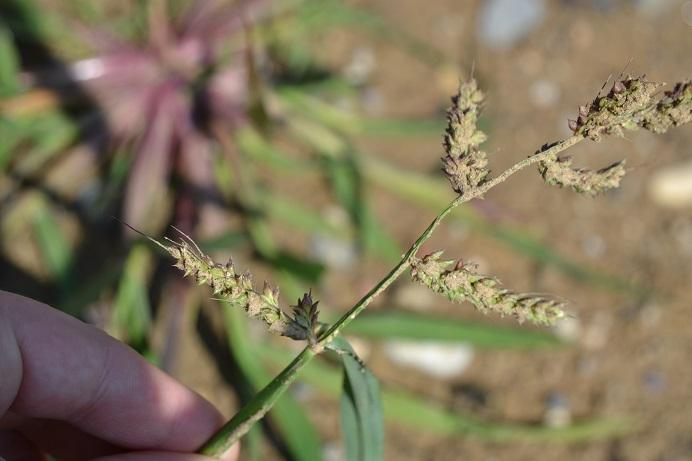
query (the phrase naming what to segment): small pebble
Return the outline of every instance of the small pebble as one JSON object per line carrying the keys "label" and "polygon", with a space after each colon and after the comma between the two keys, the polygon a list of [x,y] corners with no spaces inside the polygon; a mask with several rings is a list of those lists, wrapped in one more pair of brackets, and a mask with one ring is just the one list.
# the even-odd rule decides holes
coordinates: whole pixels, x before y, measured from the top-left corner
{"label": "small pebble", "polygon": [[413,341],[388,341],[384,346],[385,353],[392,362],[400,366],[413,368],[436,378],[446,379],[460,375],[469,367],[473,360],[475,350],[469,345],[461,343],[454,344],[437,342]]}
{"label": "small pebble", "polygon": [[544,425],[551,428],[560,428],[568,426],[571,423],[572,419],[571,411],[567,399],[563,395],[557,392],[551,392],[546,402],[546,409],[544,417]]}
{"label": "small pebble", "polygon": [[315,395],[314,390],[312,386],[304,382],[300,381],[297,381],[291,385],[291,394],[300,402],[305,402]]}
{"label": "small pebble", "polygon": [[644,379],[644,384],[645,388],[649,393],[653,394],[657,394],[661,392],[665,389],[665,378],[660,372],[650,371],[645,374]]}
{"label": "small pebble", "polygon": [[692,162],[688,162],[665,168],[658,171],[651,177],[648,186],[649,195],[656,204],[666,207],[673,208],[680,208],[692,206]]}
{"label": "small pebble", "polygon": [[556,336],[563,341],[570,343],[577,343],[581,337],[582,329],[580,320],[577,317],[565,316],[557,321],[553,327],[553,330]]}
{"label": "small pebble", "polygon": [[336,442],[328,442],[324,444],[322,452],[324,461],[345,461],[346,458],[343,447],[342,445]]}
{"label": "small pebble", "polygon": [[607,247],[605,240],[601,236],[592,233],[585,236],[582,241],[582,248],[585,254],[591,258],[596,259],[604,255]]}
{"label": "small pebble", "polygon": [[352,83],[358,85],[366,83],[370,77],[375,68],[376,62],[375,52],[370,47],[358,47],[353,53],[350,61],[344,69],[344,76]]}
{"label": "small pebble", "polygon": [[395,304],[400,307],[416,311],[429,311],[439,297],[428,288],[419,284],[407,283],[397,288],[394,297]]}
{"label": "small pebble", "polygon": [[310,257],[330,268],[344,270],[351,268],[357,260],[358,256],[357,248],[353,243],[322,234],[315,234],[310,238],[309,249],[309,253]]}
{"label": "small pebble", "polygon": [[489,48],[499,50],[507,50],[512,48],[520,41],[532,33],[545,19],[547,13],[544,0],[486,0],[482,5],[478,19],[478,33],[480,41]]}
{"label": "small pebble", "polygon": [[560,97],[560,90],[557,84],[549,80],[543,79],[538,79],[529,87],[529,94],[532,102],[536,107],[543,108],[548,108],[554,106],[558,101]]}

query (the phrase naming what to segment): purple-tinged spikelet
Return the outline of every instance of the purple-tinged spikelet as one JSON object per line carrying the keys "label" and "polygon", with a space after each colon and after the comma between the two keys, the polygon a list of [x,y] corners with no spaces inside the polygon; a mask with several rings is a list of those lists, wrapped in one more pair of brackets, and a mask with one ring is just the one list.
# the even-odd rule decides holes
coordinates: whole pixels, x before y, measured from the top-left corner
{"label": "purple-tinged spikelet", "polygon": [[460,194],[483,183],[489,175],[486,154],[477,147],[486,140],[486,135],[476,127],[484,95],[478,88],[475,79],[460,84],[459,91],[452,99],[452,105],[447,112],[447,126],[443,144],[446,154],[442,159],[444,171],[455,191]]}

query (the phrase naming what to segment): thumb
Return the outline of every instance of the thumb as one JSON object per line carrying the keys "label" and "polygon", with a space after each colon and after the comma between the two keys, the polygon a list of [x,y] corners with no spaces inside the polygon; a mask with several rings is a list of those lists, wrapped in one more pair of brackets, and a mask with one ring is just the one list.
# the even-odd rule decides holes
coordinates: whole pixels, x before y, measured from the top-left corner
{"label": "thumb", "polygon": [[196,454],[175,453],[158,451],[138,452],[119,454],[98,458],[92,461],[237,461],[239,452],[239,445],[236,444],[220,458],[212,458],[207,456]]}

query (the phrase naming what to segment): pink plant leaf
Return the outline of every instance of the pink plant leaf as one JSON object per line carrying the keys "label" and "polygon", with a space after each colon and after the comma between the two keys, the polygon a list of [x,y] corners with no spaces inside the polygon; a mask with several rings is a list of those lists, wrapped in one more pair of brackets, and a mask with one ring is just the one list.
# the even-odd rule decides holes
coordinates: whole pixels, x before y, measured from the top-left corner
{"label": "pink plant leaf", "polygon": [[136,156],[133,163],[125,193],[123,214],[124,220],[136,228],[147,229],[151,223],[151,215],[162,202],[165,196],[175,143],[175,122],[179,108],[178,95],[176,85],[164,84],[150,101],[149,122],[136,150]]}

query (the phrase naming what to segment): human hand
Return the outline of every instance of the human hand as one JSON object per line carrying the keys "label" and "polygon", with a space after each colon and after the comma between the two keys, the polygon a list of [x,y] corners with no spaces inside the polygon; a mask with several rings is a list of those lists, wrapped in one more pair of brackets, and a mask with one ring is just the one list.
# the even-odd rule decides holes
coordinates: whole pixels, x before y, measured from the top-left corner
{"label": "human hand", "polygon": [[[209,461],[208,457],[190,454],[206,441],[222,423],[221,415],[203,398],[147,362],[131,349],[98,329],[38,302],[0,290],[0,461],[45,460],[43,453],[49,453],[61,460],[138,461]],[[233,461],[239,456],[237,444],[223,459]]]}

